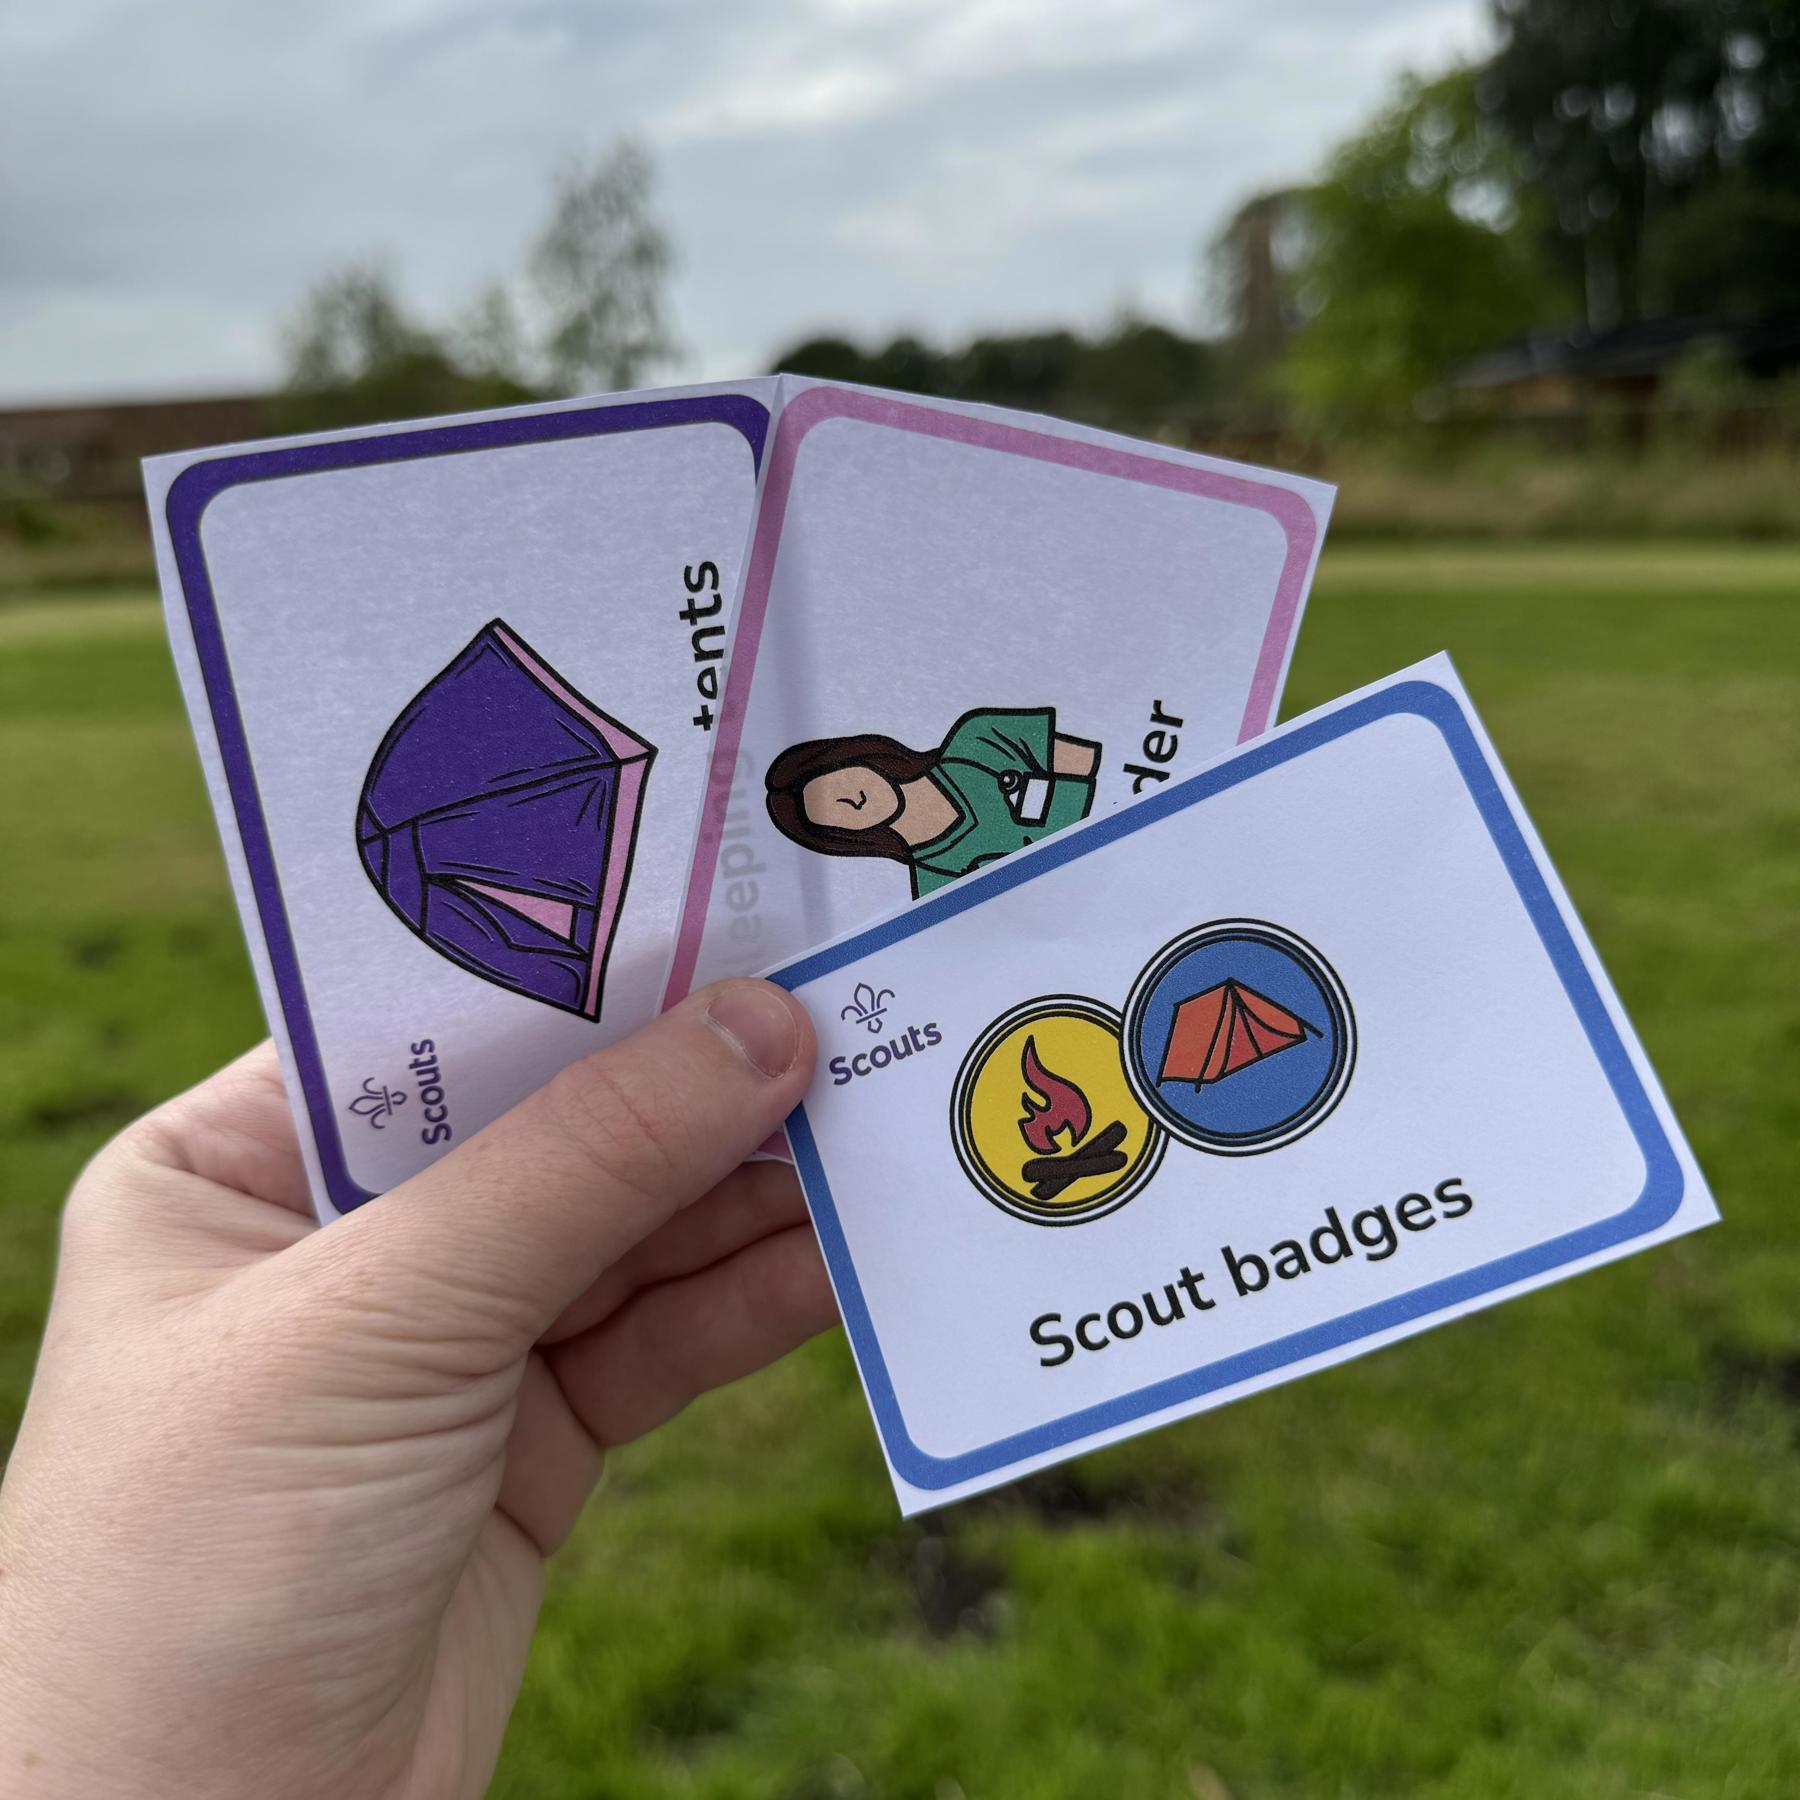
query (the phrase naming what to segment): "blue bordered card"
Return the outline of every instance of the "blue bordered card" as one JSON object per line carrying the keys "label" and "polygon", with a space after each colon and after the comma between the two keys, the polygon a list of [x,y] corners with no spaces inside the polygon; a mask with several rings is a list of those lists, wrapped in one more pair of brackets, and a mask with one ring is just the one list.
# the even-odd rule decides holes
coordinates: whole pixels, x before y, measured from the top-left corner
{"label": "blue bordered card", "polygon": [[1439,657],[1292,722],[1131,809],[1071,830],[775,972],[819,1023],[820,1066],[789,1134],[902,1509],[916,1512],[1344,1359],[1715,1220],[1715,1207],[1643,1051],[1447,657]]}

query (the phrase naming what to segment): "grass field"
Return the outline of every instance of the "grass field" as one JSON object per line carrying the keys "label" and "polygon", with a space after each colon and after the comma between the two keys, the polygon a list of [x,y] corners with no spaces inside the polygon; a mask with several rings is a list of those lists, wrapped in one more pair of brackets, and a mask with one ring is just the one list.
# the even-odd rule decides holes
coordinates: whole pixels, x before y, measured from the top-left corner
{"label": "grass field", "polygon": [[[609,1486],[555,1572],[542,1633],[496,1791],[519,1800],[654,1796],[1085,1800],[1098,1796],[1779,1796],[1800,1792],[1800,666],[1800,550],[1578,546],[1328,551],[1291,680],[1290,713],[1444,646],[1453,651],[1666,1081],[1727,1216],[1721,1228],[910,1526],[897,1518],[844,1345],[834,1339],[719,1397],[615,1462]],[[13,592],[0,628],[0,1432],[10,1442],[41,1321],[59,1197],[83,1159],[121,1122],[253,1040],[260,1018],[155,611],[140,598]]]}

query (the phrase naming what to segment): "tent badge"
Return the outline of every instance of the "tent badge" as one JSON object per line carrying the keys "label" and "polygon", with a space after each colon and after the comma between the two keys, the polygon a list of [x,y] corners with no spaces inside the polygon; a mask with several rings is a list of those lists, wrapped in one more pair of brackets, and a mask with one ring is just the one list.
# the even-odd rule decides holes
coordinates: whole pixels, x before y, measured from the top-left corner
{"label": "tent badge", "polygon": [[1355,1060],[1355,1020],[1343,983],[1318,951],[1292,932],[1260,920],[1222,920],[1191,929],[1162,948],[1140,974],[1126,1003],[1123,1032],[1126,1071],[1134,1094],[1166,1130],[1189,1146],[1216,1154],[1241,1155],[1273,1150],[1311,1131],[1335,1108],[1347,1088]]}

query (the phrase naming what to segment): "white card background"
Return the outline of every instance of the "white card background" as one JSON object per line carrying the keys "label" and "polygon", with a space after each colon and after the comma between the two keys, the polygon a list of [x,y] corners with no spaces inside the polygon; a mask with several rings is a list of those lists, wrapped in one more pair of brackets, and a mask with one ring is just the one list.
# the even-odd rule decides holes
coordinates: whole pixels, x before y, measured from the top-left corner
{"label": "white card background", "polygon": [[[877,732],[926,751],[968,710],[1055,708],[1057,733],[1102,742],[1094,817],[1134,797],[1127,764],[1153,767],[1142,748],[1156,704],[1183,720],[1172,775],[1193,771],[1271,720],[1333,492],[1323,485],[989,409],[934,406],[838,388],[783,383],[788,405],[772,439],[756,553],[775,540],[766,601],[749,589],[729,694],[742,720],[741,740],[722,726],[718,754],[729,761],[729,800],[716,874],[689,901],[671,994],[724,975],[749,973],[873,918],[910,898],[908,870],[896,861],[825,856],[785,839],[766,817],[763,774],[782,749],[810,739]],[[795,408],[861,404],[878,417],[827,416],[803,430],[783,515],[771,509]],[[1220,476],[1218,496],[1177,490],[1101,468],[1107,457]],[[896,422],[957,415],[1009,445],[960,441]],[[1040,459],[1017,447],[1030,441],[1101,447],[1089,468]],[[1270,632],[1284,576],[1295,589],[1286,631]],[[1303,526],[1291,535],[1276,513],[1297,503]],[[703,830],[695,876],[701,882],[714,850]],[[752,644],[750,607],[760,606],[760,640]]]}
{"label": "white card background", "polygon": [[[857,1349],[869,1385],[872,1342],[894,1399],[883,1437],[904,1507],[914,1511],[1322,1365],[1497,1298],[1493,1292],[1438,1306],[1422,1318],[1076,1434],[1052,1449],[1008,1455],[969,1475],[984,1448],[1536,1245],[1625,1212],[1646,1188],[1646,1161],[1550,955],[1437,724],[1406,711],[1376,720],[1095,851],[1061,860],[1079,830],[1014,859],[1023,883],[797,986],[821,1029],[820,1072],[802,1112],[818,1161],[797,1149],[816,1213],[824,1190],[867,1310],[868,1335]],[[1183,930],[1217,918],[1267,918],[1309,940],[1344,980],[1357,1020],[1357,1064],[1341,1104],[1311,1134],[1267,1155],[1211,1156],[1172,1141],[1150,1184],[1116,1213],[1052,1230],[986,1202],[958,1165],[947,1118],[960,1059],[992,1019],[1039,994],[1078,993],[1120,1008],[1141,967]],[[1307,1235],[1332,1204],[1344,1216],[1457,1177],[1476,1199],[1471,1213],[1402,1239],[1384,1262],[1358,1257],[1242,1298],[1233,1291],[1218,1246],[1265,1253],[1276,1240]],[[1174,1280],[1184,1263],[1203,1272],[1216,1309],[1044,1368],[1027,1326],[1049,1310],[1074,1318]],[[1712,1220],[1714,1209],[1637,1044],[1552,873],[1549,888],[1675,1149],[1685,1184],[1677,1211],[1628,1241],[1505,1285],[1512,1292]],[[935,1023],[944,1044],[838,1087],[829,1061],[870,1041],[840,1010],[858,980],[893,991],[892,1026]],[[1336,713],[1361,696],[1286,727],[1251,755]],[[1445,658],[1418,671],[1462,699]]]}
{"label": "white card background", "polygon": [[[727,625],[754,500],[755,465],[745,435],[723,422],[694,422],[257,480],[226,488],[205,507],[200,534],[306,995],[350,1178],[380,1193],[435,1158],[406,1112],[378,1131],[343,1110],[368,1077],[409,1093],[409,1044],[433,1040],[458,1142],[540,1085],[570,1060],[630,1031],[656,1012],[710,750],[709,734],[691,725],[698,699],[683,570],[714,561]],[[597,1023],[508,991],[453,964],[401,924],[364,873],[355,849],[356,803],[374,751],[401,709],[493,618],[503,619],[564,679],[657,748]],[[173,632],[222,821],[232,821],[184,610],[163,546]],[[153,467],[152,516],[175,476],[198,458],[175,458]],[[257,961],[272,1022],[283,1028],[264,953]],[[248,899],[240,844],[230,842],[241,901]]]}

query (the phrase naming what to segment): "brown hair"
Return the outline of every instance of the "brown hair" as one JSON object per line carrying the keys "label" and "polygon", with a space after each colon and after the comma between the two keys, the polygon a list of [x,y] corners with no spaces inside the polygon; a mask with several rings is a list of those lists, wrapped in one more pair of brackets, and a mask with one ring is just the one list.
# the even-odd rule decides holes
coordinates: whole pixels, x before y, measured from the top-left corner
{"label": "brown hair", "polygon": [[909,845],[889,824],[858,831],[814,822],[804,811],[803,796],[806,785],[817,777],[853,767],[866,767],[898,788],[925,775],[939,761],[939,751],[916,751],[880,733],[808,741],[783,751],[769,767],[765,780],[768,816],[784,836],[806,848],[828,855],[883,857],[907,863],[912,858]]}

